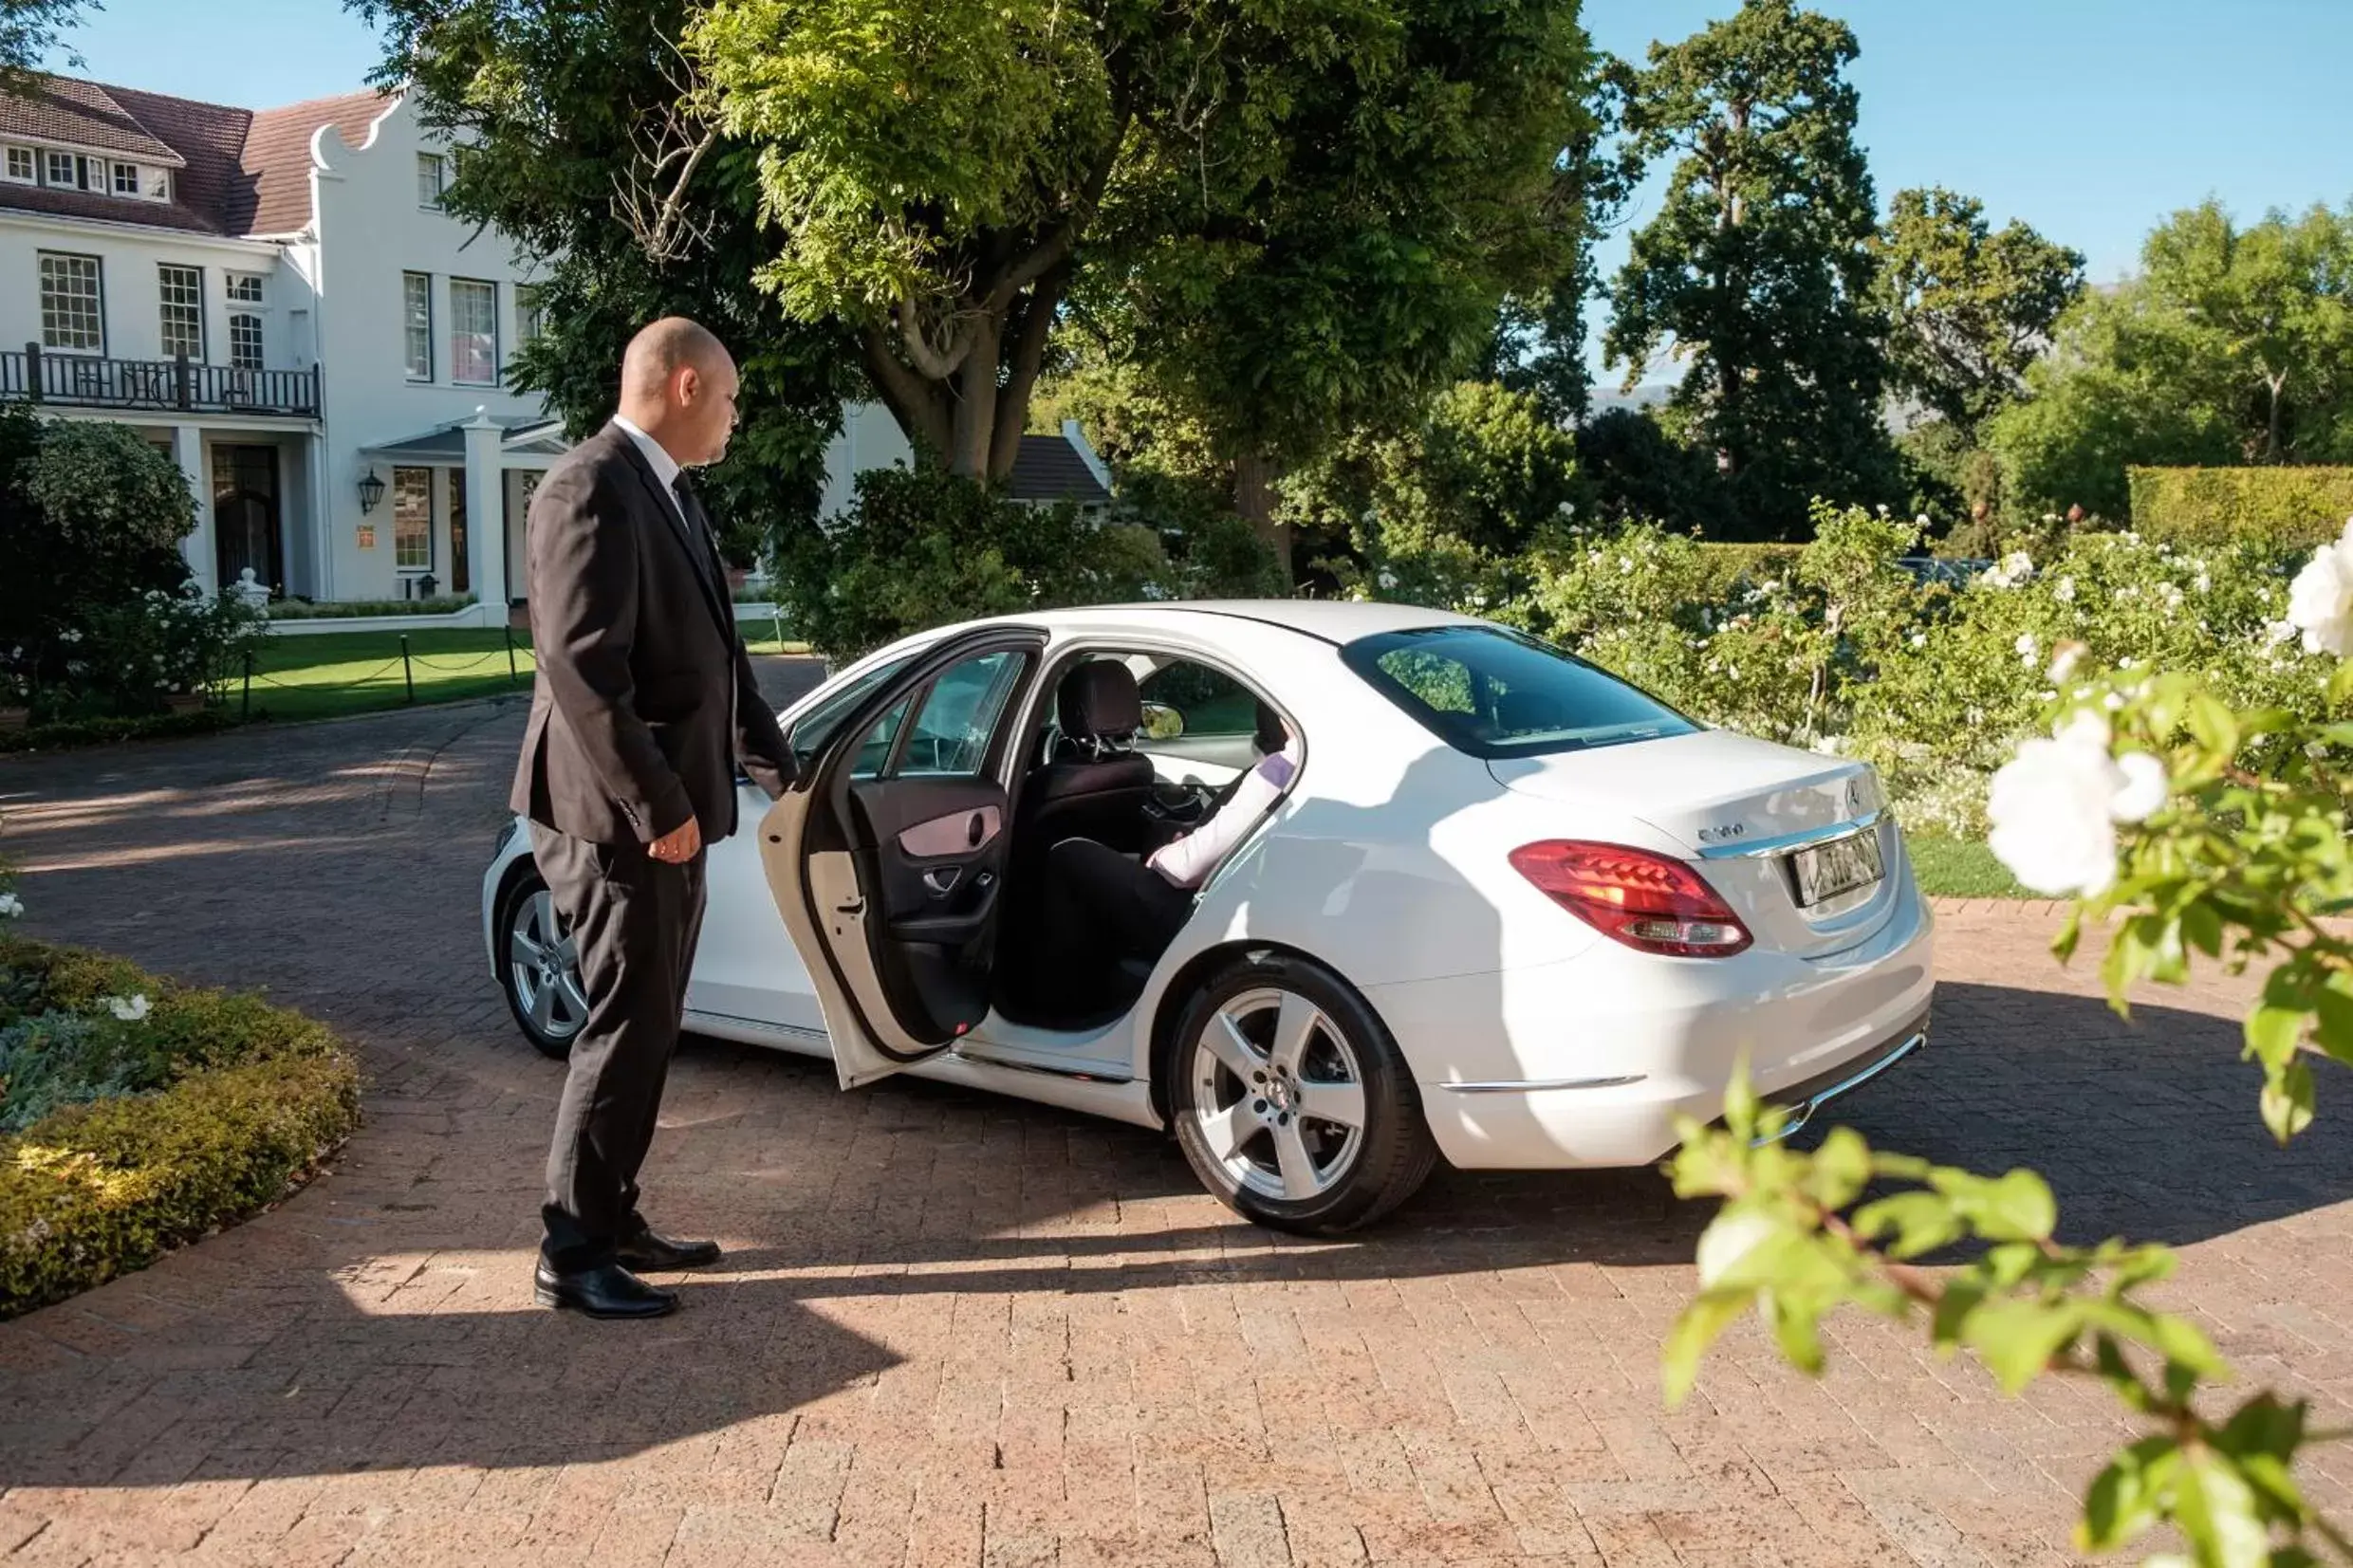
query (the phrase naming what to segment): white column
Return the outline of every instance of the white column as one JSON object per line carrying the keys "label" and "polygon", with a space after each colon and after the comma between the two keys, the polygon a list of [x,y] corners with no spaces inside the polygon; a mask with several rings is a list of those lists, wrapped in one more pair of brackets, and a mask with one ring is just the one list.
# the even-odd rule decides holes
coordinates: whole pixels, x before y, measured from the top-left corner
{"label": "white column", "polygon": [[187,424],[173,427],[173,455],[184,476],[195,504],[195,528],[182,543],[183,555],[192,575],[209,595],[218,590],[213,497],[205,469],[201,428]]}
{"label": "white column", "polygon": [[502,443],[504,431],[479,408],[472,418],[461,426],[465,440],[467,524],[472,586],[484,612],[484,625],[505,625],[509,599],[503,528],[504,478]]}

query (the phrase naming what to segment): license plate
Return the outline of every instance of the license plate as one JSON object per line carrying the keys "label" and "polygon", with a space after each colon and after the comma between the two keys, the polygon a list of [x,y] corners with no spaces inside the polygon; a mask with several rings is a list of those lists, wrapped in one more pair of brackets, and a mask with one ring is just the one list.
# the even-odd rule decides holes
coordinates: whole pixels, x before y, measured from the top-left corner
{"label": "license plate", "polygon": [[1867,831],[1798,850],[1789,857],[1798,906],[1806,909],[1881,881],[1884,872],[1877,832]]}

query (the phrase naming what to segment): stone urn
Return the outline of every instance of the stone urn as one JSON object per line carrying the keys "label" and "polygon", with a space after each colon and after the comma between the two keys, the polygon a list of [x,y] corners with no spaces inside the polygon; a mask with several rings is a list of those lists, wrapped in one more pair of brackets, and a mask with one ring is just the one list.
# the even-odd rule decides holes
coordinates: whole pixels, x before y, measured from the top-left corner
{"label": "stone urn", "polygon": [[167,709],[172,714],[185,714],[201,710],[206,704],[207,693],[201,691],[167,693],[165,700]]}

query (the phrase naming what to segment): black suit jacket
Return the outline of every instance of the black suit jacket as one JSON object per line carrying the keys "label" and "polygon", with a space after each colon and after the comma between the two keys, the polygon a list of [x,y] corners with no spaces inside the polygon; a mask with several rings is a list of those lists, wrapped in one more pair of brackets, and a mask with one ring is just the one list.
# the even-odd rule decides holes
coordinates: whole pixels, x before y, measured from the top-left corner
{"label": "black suit jacket", "polygon": [[551,469],[534,493],[528,523],[528,605],[537,667],[532,705],[510,803],[518,813],[565,834],[600,843],[650,842],[695,818],[706,841],[724,838],[736,827],[735,763],[773,796],[792,778],[793,761],[769,707],[760,695],[712,544],[686,521],[627,433],[610,423]]}

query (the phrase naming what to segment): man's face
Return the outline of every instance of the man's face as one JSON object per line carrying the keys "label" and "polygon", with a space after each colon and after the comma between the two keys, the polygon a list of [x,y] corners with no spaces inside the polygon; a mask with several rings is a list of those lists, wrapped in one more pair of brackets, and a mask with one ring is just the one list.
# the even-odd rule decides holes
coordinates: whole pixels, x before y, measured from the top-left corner
{"label": "man's face", "polygon": [[682,368],[674,378],[671,389],[683,446],[695,454],[683,460],[690,465],[709,465],[722,458],[738,417],[736,403],[740,378],[731,357],[721,353],[710,363]]}

